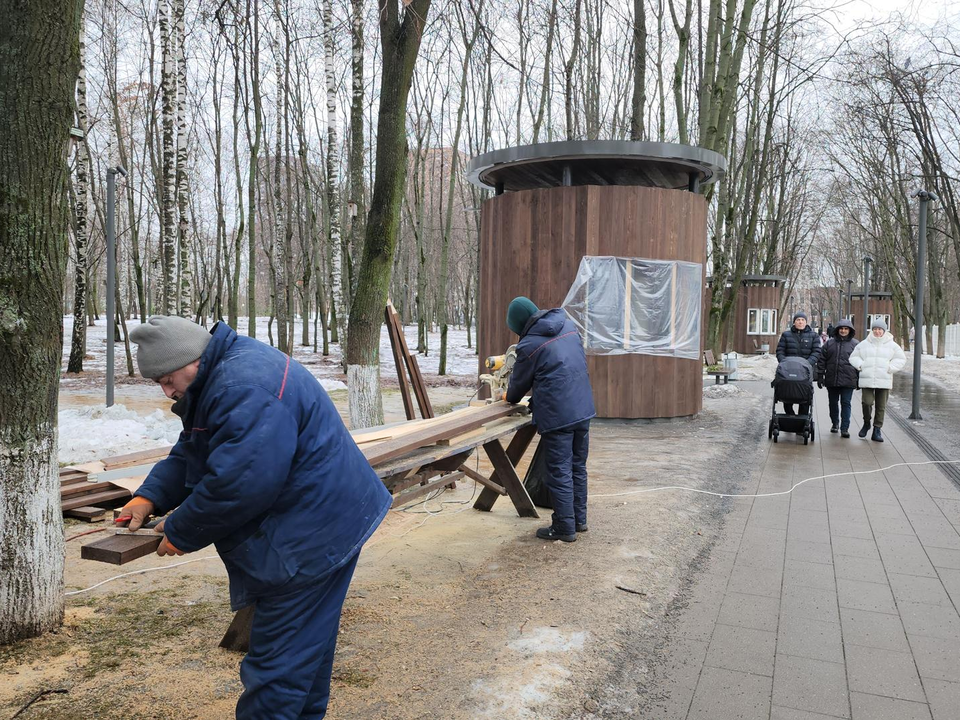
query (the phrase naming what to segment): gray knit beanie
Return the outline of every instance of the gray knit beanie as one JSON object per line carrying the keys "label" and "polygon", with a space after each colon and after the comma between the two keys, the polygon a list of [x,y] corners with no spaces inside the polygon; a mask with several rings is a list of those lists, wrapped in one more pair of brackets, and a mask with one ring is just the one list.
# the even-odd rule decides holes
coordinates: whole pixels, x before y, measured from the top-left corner
{"label": "gray knit beanie", "polygon": [[151,379],[158,379],[191,363],[201,357],[212,336],[207,330],[193,322],[182,317],[157,315],[149,318],[148,322],[137,326],[130,331],[130,339],[137,344],[137,363],[142,376]]}
{"label": "gray knit beanie", "polygon": [[872,320],[871,329],[881,327],[884,331],[888,331],[888,327],[885,321],[881,317],[877,317]]}

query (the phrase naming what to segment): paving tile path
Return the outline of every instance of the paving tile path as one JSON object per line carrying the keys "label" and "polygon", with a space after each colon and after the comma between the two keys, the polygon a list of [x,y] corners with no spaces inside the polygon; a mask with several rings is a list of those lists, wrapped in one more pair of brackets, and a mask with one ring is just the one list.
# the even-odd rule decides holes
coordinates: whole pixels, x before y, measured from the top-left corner
{"label": "paving tile path", "polygon": [[[815,403],[818,436],[811,446],[787,432],[766,448],[758,481],[743,492],[763,493],[783,491],[804,478],[854,471],[877,471],[809,481],[785,496],[735,501],[723,534],[697,583],[668,648],[668,700],[644,717],[678,720],[825,720],[836,717],[851,720],[958,720],[960,709],[960,490],[932,464],[881,469],[900,462],[926,462],[928,458],[892,420],[884,426],[884,444],[859,439],[859,393],[855,393],[853,438],[830,434],[826,392],[818,390]],[[746,389],[770,397],[767,383],[743,383]]]}

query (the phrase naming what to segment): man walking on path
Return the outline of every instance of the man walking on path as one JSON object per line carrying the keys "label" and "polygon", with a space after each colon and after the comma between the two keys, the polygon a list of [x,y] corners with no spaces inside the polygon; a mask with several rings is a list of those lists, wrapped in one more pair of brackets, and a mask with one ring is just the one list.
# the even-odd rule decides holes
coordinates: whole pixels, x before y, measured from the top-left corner
{"label": "man walking on path", "polygon": [[587,531],[587,462],[590,419],[596,416],[582,339],[563,309],[541,310],[527,297],[519,297],[510,302],[507,314],[507,326],[521,338],[517,345],[517,358],[506,394],[507,402],[517,403],[532,389],[531,410],[544,448],[547,468],[547,484],[552,498],[554,511],[551,526],[538,529],[536,534],[540,539],[574,542],[577,538],[576,533]]}
{"label": "man walking on path", "polygon": [[865,438],[871,427],[871,411],[874,407],[872,441],[883,442],[881,430],[884,421],[885,409],[893,383],[893,375],[905,365],[906,361],[904,352],[888,331],[885,321],[877,317],[871,324],[871,334],[854,349],[849,358],[850,364],[859,371],[859,386],[862,391],[862,406],[864,423],[859,433],[859,438]]}
{"label": "man walking on path", "polygon": [[353,441],[334,406],[316,378],[292,358],[256,340],[241,336],[221,321],[210,332],[184,318],[156,316],[131,331],[141,375],[158,381],[166,395],[176,401],[185,427],[168,458],[157,464],[121,514],[135,531],[149,515],[172,512],[156,529],[164,534],[158,555],[181,555],[214,544],[229,573],[231,606],[235,611],[255,603],[249,651],[239,670],[244,689],[235,715],[242,720],[323,719],[327,707],[334,654],[342,606],[362,547],[387,513],[393,499]]}
{"label": "man walking on path", "polygon": [[[822,348],[819,335],[807,324],[807,315],[802,312],[798,312],[794,315],[791,328],[782,333],[777,347],[776,354],[779,363],[786,357],[800,357],[806,359],[812,367],[816,368]],[[788,415],[795,415],[794,403],[784,402],[784,412]],[[799,411],[802,416],[809,412],[809,406],[801,404]]]}
{"label": "man walking on path", "polygon": [[851,405],[852,395],[858,384],[858,372],[849,362],[849,357],[858,343],[854,336],[855,332],[853,324],[845,319],[839,321],[833,331],[833,335],[822,348],[817,365],[818,382],[827,387],[831,422],[831,433],[840,432],[843,438],[850,438],[849,429],[851,417]]}

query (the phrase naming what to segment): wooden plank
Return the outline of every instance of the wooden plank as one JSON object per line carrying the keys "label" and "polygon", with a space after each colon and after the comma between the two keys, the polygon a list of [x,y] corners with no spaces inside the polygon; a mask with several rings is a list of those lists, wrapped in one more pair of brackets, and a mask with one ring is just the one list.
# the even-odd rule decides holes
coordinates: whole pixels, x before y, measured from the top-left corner
{"label": "wooden plank", "polygon": [[119,488],[118,489],[95,493],[88,495],[84,495],[61,502],[62,510],[71,510],[80,507],[117,500],[124,499],[131,497],[131,493],[125,489]]}
{"label": "wooden plank", "polygon": [[230,625],[219,644],[219,647],[232,651],[244,653],[248,651],[252,626],[255,610],[255,605],[250,605],[243,608],[236,613]]}
{"label": "wooden plank", "polygon": [[498,439],[484,445],[484,449],[495,469],[495,479],[500,481],[510,497],[520,516],[538,518],[539,514],[533,502],[518,475],[513,460],[512,462]]}
{"label": "wooden plank", "polygon": [[400,472],[421,468],[439,462],[443,463],[457,455],[467,458],[478,448],[491,439],[514,435],[518,429],[531,424],[530,415],[514,415],[486,424],[484,435],[469,441],[459,447],[431,445],[415,450],[396,459],[373,465],[374,469],[379,477],[386,478]]}
{"label": "wooden plank", "polygon": [[504,487],[490,480],[478,472],[466,466],[461,466],[460,469],[468,478],[472,479],[484,487],[502,496],[506,495],[507,493]]}
{"label": "wooden plank", "polygon": [[117,487],[110,482],[104,481],[102,482],[89,482],[74,484],[66,486],[61,486],[60,494],[62,498],[72,497],[84,494],[91,494]]}
{"label": "wooden plank", "polygon": [[406,478],[400,480],[391,486],[391,494],[398,495],[408,489],[418,485],[425,485],[438,476],[445,481],[440,485],[447,485],[455,487],[455,482],[463,477],[464,473],[459,471],[453,472],[442,472],[435,469],[431,469],[413,474]]}
{"label": "wooden plank", "polygon": [[401,350],[400,343],[406,343],[402,331],[397,338],[397,329],[393,320],[396,313],[392,302],[388,301],[385,310],[385,319],[397,373],[405,414],[408,420],[414,420],[416,416],[407,382]]}
{"label": "wooden plank", "polygon": [[163,538],[162,534],[149,531],[144,533],[129,535],[113,535],[81,547],[81,558],[113,564],[121,565],[156,551]]}
{"label": "wooden plank", "polygon": [[418,497],[420,497],[433,491],[452,484],[464,474],[459,472],[455,472],[442,475],[423,485],[399,494],[395,497],[391,507],[395,508],[403,505]]}
{"label": "wooden plank", "polygon": [[105,508],[93,506],[82,506],[71,510],[64,511],[63,515],[67,517],[84,520],[88,522],[96,522],[105,519],[107,512]]}
{"label": "wooden plank", "polygon": [[452,419],[450,423],[439,423],[398,438],[361,449],[370,464],[375,465],[403,455],[418,448],[434,443],[438,440],[456,436],[472,430],[494,420],[519,412],[520,408],[502,401],[483,408],[472,408],[469,415]]}
{"label": "wooden plank", "polygon": [[[536,427],[531,424],[518,429],[508,446],[505,454],[514,468],[526,451],[536,434]],[[499,495],[491,489],[485,488],[474,503],[474,508],[483,511],[491,510]],[[503,483],[496,471],[491,475],[490,480],[498,484]],[[525,488],[522,493],[526,494]]]}
{"label": "wooden plank", "polygon": [[67,480],[61,479],[60,484],[62,488],[80,484],[86,484],[88,481],[88,475],[81,475],[81,476],[72,478]]}
{"label": "wooden plank", "polygon": [[[392,325],[394,333],[398,340],[398,350],[406,366],[421,415],[425,419],[434,417],[434,413],[420,369],[415,355],[411,353],[406,343],[405,336],[399,317],[392,305],[387,308],[393,311],[388,316],[388,323]],[[408,415],[409,420],[413,418]]]}
{"label": "wooden plank", "polygon": [[169,446],[109,457],[101,459],[106,471],[155,462],[164,459],[169,453],[173,446]]}
{"label": "wooden plank", "polygon": [[454,437],[441,439],[437,441],[438,445],[446,446],[457,445],[476,437],[483,435],[484,431],[483,426],[474,430]]}

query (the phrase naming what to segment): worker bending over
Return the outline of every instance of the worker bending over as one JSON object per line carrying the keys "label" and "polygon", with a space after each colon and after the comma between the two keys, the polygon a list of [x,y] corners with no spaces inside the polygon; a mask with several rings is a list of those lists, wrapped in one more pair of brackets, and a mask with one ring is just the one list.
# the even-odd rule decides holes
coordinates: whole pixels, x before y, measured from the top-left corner
{"label": "worker bending over", "polygon": [[210,332],[184,318],[156,316],[131,331],[141,375],[158,381],[166,395],[176,401],[185,427],[168,458],[157,464],[120,515],[131,516],[129,529],[138,529],[149,514],[171,513],[158,528],[164,535],[157,554],[182,555],[214,544],[228,571],[233,611],[255,603],[249,651],[239,670],[244,689],[235,713],[239,719],[323,718],[326,712],[341,609],[362,547],[386,514],[393,499],[357,447],[326,392],[304,367],[276,349],[237,333],[221,321]]}
{"label": "worker bending over", "polygon": [[552,526],[536,530],[537,538],[570,542],[576,541],[576,533],[587,530],[587,462],[590,419],[596,416],[581,335],[562,308],[541,310],[527,297],[519,297],[510,302],[507,314],[507,326],[520,337],[516,350],[517,356],[506,394],[507,402],[517,403],[532,390],[531,408],[545,454],[547,469],[547,483],[553,502]]}

